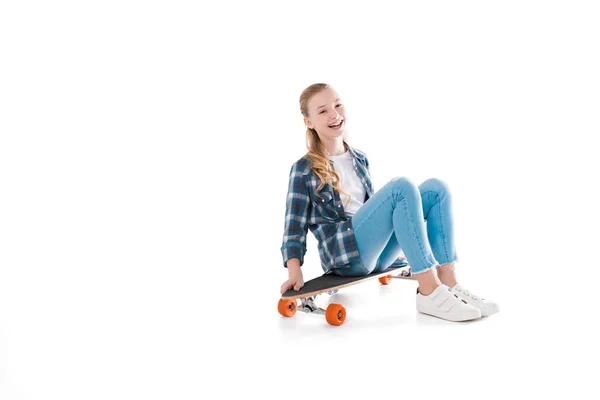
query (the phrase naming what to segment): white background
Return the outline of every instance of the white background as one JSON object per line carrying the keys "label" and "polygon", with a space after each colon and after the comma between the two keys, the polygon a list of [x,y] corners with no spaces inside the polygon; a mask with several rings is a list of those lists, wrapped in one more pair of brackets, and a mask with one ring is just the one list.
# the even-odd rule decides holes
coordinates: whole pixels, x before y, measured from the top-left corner
{"label": "white background", "polygon": [[[598,163],[596,139],[600,133],[600,12],[596,1],[518,1],[372,2],[220,2],[218,6],[189,1],[1,2],[0,12],[0,399],[192,399],[235,398],[402,397],[498,398],[549,395],[597,398],[598,330],[591,329],[598,315]],[[419,183],[432,176],[444,180],[453,191],[459,279],[473,291],[500,303],[501,313],[474,323],[456,324],[415,313],[413,281],[395,281],[385,288],[372,281],[336,294],[349,312],[344,326],[331,328],[320,316],[298,314],[289,320],[276,313],[280,285],[287,278],[280,251],[289,169],[306,151],[298,98],[304,87],[316,82],[330,82],[346,103],[350,144],[368,154],[376,190],[397,175]],[[321,274],[315,240],[310,233],[304,275],[308,280]]]}

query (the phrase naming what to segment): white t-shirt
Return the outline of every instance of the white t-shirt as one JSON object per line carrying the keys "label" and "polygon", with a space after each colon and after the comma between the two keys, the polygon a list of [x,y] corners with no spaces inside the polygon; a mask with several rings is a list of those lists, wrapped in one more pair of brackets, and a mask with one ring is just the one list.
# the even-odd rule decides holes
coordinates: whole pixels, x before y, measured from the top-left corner
{"label": "white t-shirt", "polygon": [[338,156],[329,156],[329,159],[333,161],[335,170],[340,177],[340,187],[351,195],[351,202],[349,206],[346,205],[348,199],[346,195],[340,193],[345,213],[349,216],[353,216],[360,207],[364,204],[364,200],[366,195],[366,191],[354,169],[353,164],[353,158],[350,152],[348,151]]}

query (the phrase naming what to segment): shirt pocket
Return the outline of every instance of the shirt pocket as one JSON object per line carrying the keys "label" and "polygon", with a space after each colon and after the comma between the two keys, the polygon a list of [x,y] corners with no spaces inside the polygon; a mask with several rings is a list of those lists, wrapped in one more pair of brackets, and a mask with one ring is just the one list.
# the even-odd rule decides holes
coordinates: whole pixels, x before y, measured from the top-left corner
{"label": "shirt pocket", "polygon": [[313,205],[315,210],[316,218],[324,220],[328,222],[337,222],[340,218],[338,213],[335,207],[335,203],[333,194],[324,187],[318,194],[314,194],[313,199]]}

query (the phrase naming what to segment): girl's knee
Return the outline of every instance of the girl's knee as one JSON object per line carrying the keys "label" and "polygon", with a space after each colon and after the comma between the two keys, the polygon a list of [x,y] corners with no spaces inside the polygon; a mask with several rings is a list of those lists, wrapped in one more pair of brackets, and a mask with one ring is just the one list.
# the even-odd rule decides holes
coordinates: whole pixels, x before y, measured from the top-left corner
{"label": "girl's knee", "polygon": [[410,179],[406,177],[396,177],[391,180],[391,182],[395,187],[408,188],[415,188],[417,187],[415,183]]}
{"label": "girl's knee", "polygon": [[438,178],[429,178],[422,183],[419,187],[420,191],[429,190],[434,191],[440,194],[445,194],[449,196],[450,194],[450,188],[446,182]]}
{"label": "girl's knee", "polygon": [[392,179],[389,183],[391,190],[391,194],[398,195],[407,196],[410,198],[414,198],[418,197],[419,189],[417,185],[410,179],[406,177],[397,177]]}

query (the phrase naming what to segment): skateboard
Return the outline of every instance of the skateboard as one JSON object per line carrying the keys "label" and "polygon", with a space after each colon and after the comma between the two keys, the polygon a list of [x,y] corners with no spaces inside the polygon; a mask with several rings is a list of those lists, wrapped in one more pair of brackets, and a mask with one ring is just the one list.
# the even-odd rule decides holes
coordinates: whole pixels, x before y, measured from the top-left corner
{"label": "skateboard", "polygon": [[[278,310],[281,315],[285,317],[291,317],[295,314],[297,310],[307,313],[313,313],[325,315],[327,321],[330,325],[338,326],[343,324],[346,318],[346,309],[340,304],[329,304],[327,309],[319,308],[315,303],[316,296],[323,293],[334,294],[340,289],[377,278],[382,285],[387,285],[391,282],[392,278],[415,279],[410,270],[410,267],[403,266],[401,267],[390,267],[381,272],[369,274],[365,276],[351,277],[345,277],[332,274],[325,274],[321,276],[305,282],[304,286],[298,291],[291,289],[285,292],[281,297],[278,304]],[[298,306],[297,299],[302,301]]]}

